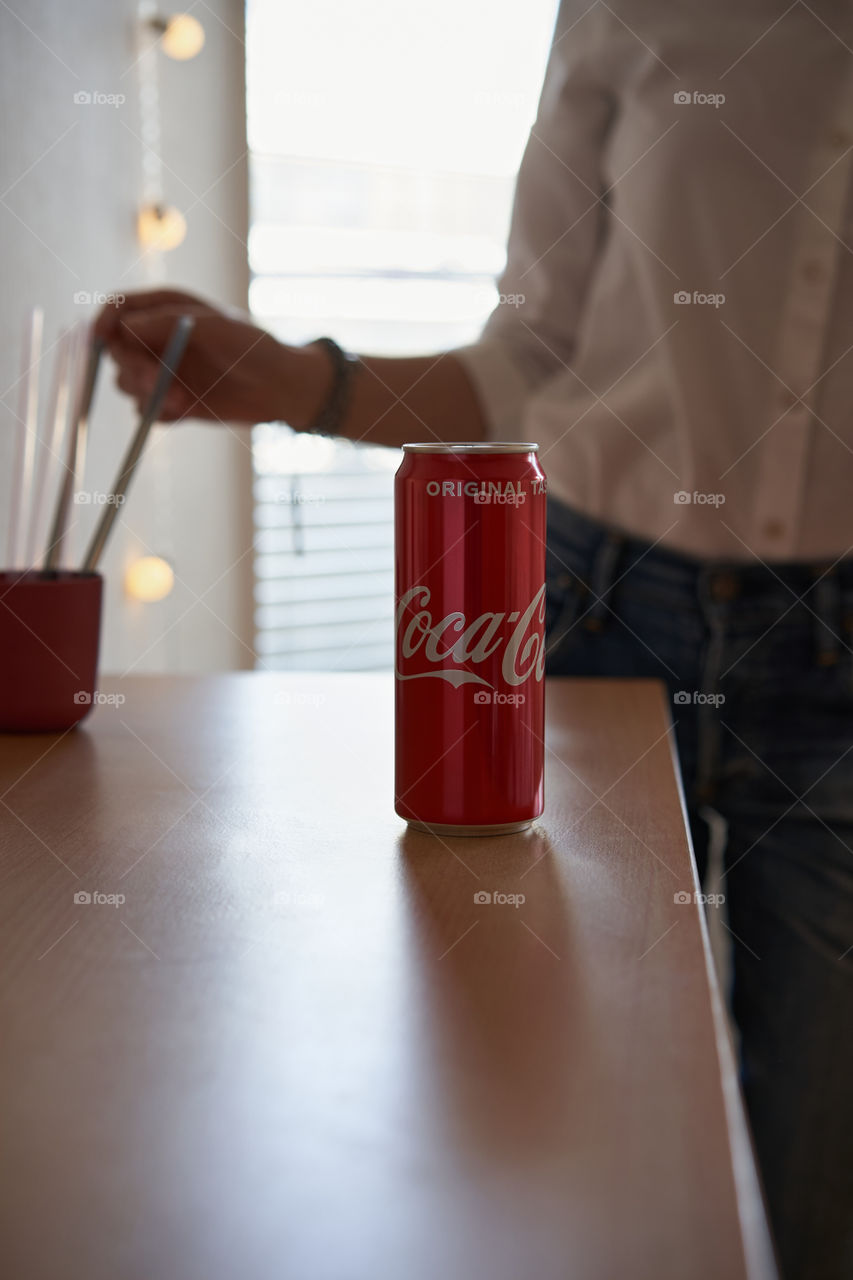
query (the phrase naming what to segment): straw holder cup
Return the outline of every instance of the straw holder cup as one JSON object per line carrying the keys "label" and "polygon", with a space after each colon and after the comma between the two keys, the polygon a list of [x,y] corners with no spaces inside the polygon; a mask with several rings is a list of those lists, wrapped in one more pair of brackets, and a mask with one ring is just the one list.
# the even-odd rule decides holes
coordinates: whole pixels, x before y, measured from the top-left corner
{"label": "straw holder cup", "polygon": [[88,714],[95,700],[102,596],[102,577],[97,573],[65,571],[47,572],[0,571],[0,731],[54,732],[71,728]]}

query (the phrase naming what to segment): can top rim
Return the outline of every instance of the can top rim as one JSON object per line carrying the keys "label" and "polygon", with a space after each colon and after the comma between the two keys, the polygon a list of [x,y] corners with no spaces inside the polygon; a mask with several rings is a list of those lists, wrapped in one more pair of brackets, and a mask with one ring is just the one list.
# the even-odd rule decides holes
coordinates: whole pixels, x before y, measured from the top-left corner
{"label": "can top rim", "polygon": [[485,453],[502,454],[537,453],[539,449],[538,443],[520,442],[497,443],[491,442],[436,442],[434,443],[407,443],[402,446],[404,452],[443,453]]}

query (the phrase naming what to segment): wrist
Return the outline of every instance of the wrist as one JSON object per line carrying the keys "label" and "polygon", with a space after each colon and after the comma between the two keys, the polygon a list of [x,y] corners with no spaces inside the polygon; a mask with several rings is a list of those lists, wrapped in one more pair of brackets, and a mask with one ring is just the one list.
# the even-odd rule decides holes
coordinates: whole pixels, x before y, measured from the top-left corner
{"label": "wrist", "polygon": [[279,344],[280,350],[275,396],[276,400],[275,418],[286,423],[296,430],[305,430],[314,422],[328,395],[333,379],[333,369],[327,353],[321,348],[311,345],[296,347]]}

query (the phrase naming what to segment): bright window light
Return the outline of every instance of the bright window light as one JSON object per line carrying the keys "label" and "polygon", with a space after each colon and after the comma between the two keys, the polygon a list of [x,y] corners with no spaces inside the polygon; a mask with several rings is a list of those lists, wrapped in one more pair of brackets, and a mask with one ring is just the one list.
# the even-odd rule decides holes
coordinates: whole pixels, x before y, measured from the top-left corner
{"label": "bright window light", "polygon": [[[385,355],[431,353],[473,341],[496,302],[495,278],[503,264],[515,174],[535,113],[556,11],[556,0],[433,0],[429,7],[393,0],[315,0],[309,5],[283,5],[280,0],[249,0],[247,8],[247,100],[251,160],[250,305],[259,322],[290,344],[329,334],[348,350]],[[399,460],[394,452],[297,435],[284,427],[266,424],[255,431],[257,647],[265,666],[348,669],[390,665],[392,590],[391,478]]]}

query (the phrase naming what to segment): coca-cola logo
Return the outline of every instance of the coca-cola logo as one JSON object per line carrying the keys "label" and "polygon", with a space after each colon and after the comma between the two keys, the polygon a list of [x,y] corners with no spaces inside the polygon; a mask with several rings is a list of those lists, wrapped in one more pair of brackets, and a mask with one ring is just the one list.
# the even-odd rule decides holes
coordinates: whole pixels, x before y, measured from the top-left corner
{"label": "coca-cola logo", "polygon": [[[429,678],[442,679],[457,688],[464,684],[475,684],[494,689],[494,684],[470,667],[493,661],[500,652],[500,677],[507,686],[518,687],[533,676],[538,682],[543,679],[545,658],[544,626],[545,614],[545,587],[544,583],[523,612],[484,612],[470,622],[462,611],[452,611],[442,618],[435,619],[430,609],[431,591],[426,585],[413,586],[400,597],[396,613],[396,678],[400,681]],[[408,665],[420,665],[428,663],[429,669],[407,670]]]}

